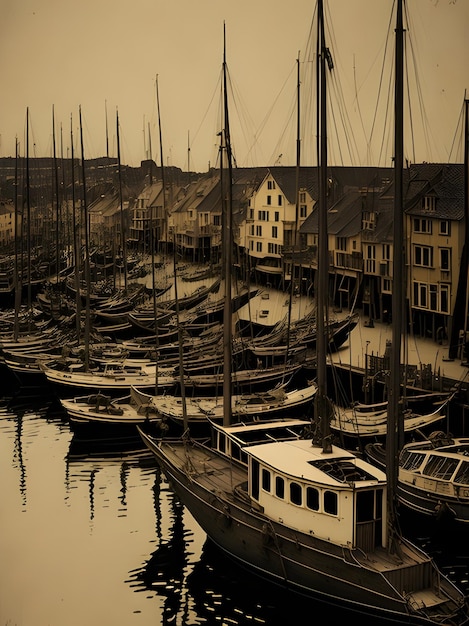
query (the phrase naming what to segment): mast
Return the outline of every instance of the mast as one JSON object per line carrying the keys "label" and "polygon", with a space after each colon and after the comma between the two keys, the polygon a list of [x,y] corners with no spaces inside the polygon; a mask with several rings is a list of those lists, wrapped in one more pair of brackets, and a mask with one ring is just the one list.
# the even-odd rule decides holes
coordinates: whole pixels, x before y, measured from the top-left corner
{"label": "mast", "polygon": [[60,210],[59,189],[58,170],[56,148],[55,119],[55,110],[53,105],[52,110],[53,141],[53,153],[54,173],[55,191],[56,213],[56,282],[56,286],[58,289],[58,283],[60,260],[60,239],[59,241],[60,233]]}
{"label": "mast", "polygon": [[90,300],[91,280],[90,269],[89,246],[89,229],[88,210],[86,192],[86,182],[85,163],[81,106],[79,109],[80,135],[81,152],[82,166],[83,198],[83,225],[85,237],[84,267],[85,273],[86,297],[84,345],[84,363],[85,371],[89,371],[89,355],[90,333]]}
{"label": "mast", "polygon": [[156,93],[157,103],[158,121],[159,133],[160,155],[162,185],[163,219],[164,217],[164,234],[167,239],[168,229],[168,218],[166,212],[166,187],[164,167],[163,149],[162,134],[161,121],[160,106],[158,84],[158,75],[156,75]]}
{"label": "mast", "polygon": [[405,254],[403,232],[403,91],[404,52],[403,0],[398,0],[397,5],[396,25],[395,70],[395,85],[394,172],[394,188],[393,259],[392,325],[392,335],[387,423],[386,458],[388,518],[391,531],[389,550],[393,551],[398,548],[394,539],[396,528],[395,502],[396,498],[398,475],[398,459],[401,442],[402,418],[402,404],[400,400],[400,379],[401,349],[403,322],[402,317],[405,311],[404,302],[404,290],[403,286]]}
{"label": "mast", "polygon": [[124,287],[125,294],[127,294],[127,259],[126,236],[126,223],[123,204],[122,182],[121,161],[120,143],[119,124],[119,120],[118,111],[116,111],[116,128],[118,163],[118,175],[119,187],[120,209],[121,238],[121,242],[123,263]]}
{"label": "mast", "polygon": [[287,348],[285,356],[285,365],[287,364],[290,345],[290,329],[292,310],[292,305],[294,293],[294,257],[297,247],[297,243],[299,227],[299,185],[300,173],[301,151],[300,126],[300,61],[298,54],[297,63],[297,129],[296,152],[295,188],[295,224],[293,233],[291,263],[291,274],[289,296],[287,331],[287,338],[286,342]]}
{"label": "mast", "polygon": [[76,325],[77,341],[80,342],[81,328],[81,312],[82,306],[80,291],[80,279],[81,257],[81,241],[79,227],[80,220],[77,219],[75,187],[75,169],[74,146],[73,127],[72,114],[70,120],[71,152],[71,168],[72,190],[72,204],[73,226],[73,249],[75,265],[74,270],[75,287],[76,293],[75,299],[76,309]]}
{"label": "mast", "polygon": [[20,273],[20,266],[19,243],[20,239],[19,226],[18,188],[18,168],[19,152],[18,139],[15,137],[15,177],[14,214],[14,256],[15,260],[14,265],[14,281],[15,303],[14,332],[14,339],[17,340],[19,336],[19,316],[21,305],[21,296],[22,284]]}
{"label": "mast", "polygon": [[330,53],[325,44],[324,13],[323,0],[318,0],[318,45],[317,56],[318,134],[317,144],[318,156],[319,194],[318,237],[318,261],[316,299],[317,307],[316,315],[317,351],[317,389],[315,405],[316,417],[321,429],[321,442],[324,454],[332,452],[329,418],[330,420],[330,404],[327,397],[326,342],[326,321],[328,317],[327,295],[328,277],[328,237],[327,214],[327,191],[328,187],[327,164],[327,121],[326,58],[331,69]]}
{"label": "mast", "polygon": [[[223,69],[224,127],[222,134],[222,142],[225,146],[227,170],[227,178],[226,185],[224,185],[222,172],[224,167],[223,149],[221,153],[220,171],[222,202],[222,220],[223,236],[222,240],[224,257],[223,262],[225,289],[224,293],[223,336],[224,355],[223,376],[223,425],[228,426],[231,422],[232,400],[232,304],[231,293],[232,289],[231,280],[232,254],[232,159],[230,135],[227,88],[226,41],[226,31],[224,23],[223,32],[224,36]],[[224,187],[226,186],[226,197]]]}
{"label": "mast", "polygon": [[[26,197],[27,219],[27,243],[26,241],[27,249],[27,303],[29,324],[31,321],[32,293],[31,292],[31,211],[30,188],[29,138],[29,107],[27,108],[26,127]],[[22,283],[23,281],[23,273],[24,265],[22,262]]]}

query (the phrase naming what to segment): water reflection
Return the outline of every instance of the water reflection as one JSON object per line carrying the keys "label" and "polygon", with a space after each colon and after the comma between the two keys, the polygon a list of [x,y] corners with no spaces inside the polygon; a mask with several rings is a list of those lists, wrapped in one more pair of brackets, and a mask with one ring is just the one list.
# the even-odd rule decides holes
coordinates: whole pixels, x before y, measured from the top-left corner
{"label": "water reflection", "polygon": [[69,449],[65,461],[65,480],[68,495],[77,482],[88,484],[89,518],[92,522],[96,513],[95,496],[98,474],[104,474],[111,468],[111,478],[103,478],[104,484],[110,486],[118,469],[119,482],[118,499],[119,503],[118,512],[119,516],[125,516],[127,507],[127,495],[129,475],[132,468],[150,467],[155,469],[156,465],[153,456],[143,444],[135,441],[126,446],[121,445],[120,440],[111,440],[97,444],[96,440],[78,439],[74,434],[70,441]]}
{"label": "water reflection", "polygon": [[189,554],[188,548],[190,544],[189,538],[191,534],[184,526],[183,515],[184,509],[182,505],[173,494],[169,494],[170,518],[169,539],[163,539],[161,534],[162,524],[162,516],[161,507],[157,503],[156,510],[158,546],[142,569],[131,572],[130,584],[137,591],[151,590],[164,598],[161,624],[173,624],[177,618],[182,624],[186,624],[189,613],[188,599],[185,587],[185,580]]}
{"label": "water reflection", "polygon": [[[150,452],[142,445],[109,440],[104,446],[73,436],[60,406],[44,398],[42,402],[16,397],[13,405],[8,399],[0,402],[0,467],[2,478],[2,511],[0,515],[0,551],[2,558],[0,569],[0,624],[88,624],[92,626],[111,623],[115,626],[137,626],[213,624],[310,624],[313,615],[325,612],[323,606],[263,581],[236,565],[213,546],[171,490]],[[416,542],[430,552],[448,577],[469,594],[469,549],[466,539],[451,548],[423,535],[421,528]],[[354,615],[330,606],[322,623],[342,625]],[[360,618],[361,626],[372,625]]]}

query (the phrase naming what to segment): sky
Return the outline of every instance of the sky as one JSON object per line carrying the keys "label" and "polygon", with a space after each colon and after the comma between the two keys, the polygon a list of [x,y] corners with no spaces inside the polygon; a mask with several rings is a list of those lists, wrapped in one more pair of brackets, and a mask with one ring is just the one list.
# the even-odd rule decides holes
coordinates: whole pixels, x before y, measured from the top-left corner
{"label": "sky", "polygon": [[[26,154],[26,118],[29,110],[29,156],[53,156],[54,142],[57,156],[69,157],[72,140],[75,156],[80,156],[80,131],[83,136],[84,157],[117,156],[117,118],[121,162],[136,167],[147,157],[185,170],[204,171],[218,162],[222,94],[221,83],[225,31],[229,87],[229,117],[235,164],[240,167],[296,164],[296,136],[301,136],[301,164],[315,164],[314,80],[315,0],[0,0],[1,15],[0,26],[0,157],[14,156],[17,141],[20,155]],[[394,40],[394,0],[326,0],[326,38],[334,63],[329,83],[329,162],[337,165],[392,165],[392,64]],[[406,0],[406,63],[409,88],[405,146],[406,158],[414,162],[463,162],[463,105],[469,85],[469,0]]]}

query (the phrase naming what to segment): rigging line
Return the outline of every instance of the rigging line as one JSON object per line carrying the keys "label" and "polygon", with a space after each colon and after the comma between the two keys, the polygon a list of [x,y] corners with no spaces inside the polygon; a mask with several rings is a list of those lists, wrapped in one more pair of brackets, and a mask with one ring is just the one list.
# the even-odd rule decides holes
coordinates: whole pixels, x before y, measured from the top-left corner
{"label": "rigging line", "polygon": [[[456,158],[462,159],[462,157],[458,157],[458,151],[459,149],[459,154],[463,154],[464,148],[464,126],[465,106],[465,102],[467,98],[466,92],[465,90],[459,117],[457,122],[455,132],[452,141],[450,151],[448,155],[448,161],[450,160],[454,149],[455,157]],[[455,146],[456,142],[459,138],[457,149]]]}
{"label": "rigging line", "polygon": [[[384,49],[377,95],[374,114],[370,132],[370,137],[369,141],[371,146],[371,144],[377,122],[378,108],[379,110],[378,104],[380,100],[383,87],[384,77],[385,61],[389,54],[389,43],[391,39],[392,26],[392,10],[389,18],[387,35],[386,40],[386,44]],[[388,94],[385,119],[387,119],[389,114],[389,92]],[[383,144],[383,140],[382,138],[380,153],[379,151],[380,159],[382,155]],[[390,85],[387,89],[391,90]],[[392,36],[392,42],[394,39]]]}
{"label": "rigging line", "polygon": [[[254,140],[247,152],[247,158],[258,143],[260,137],[265,129],[266,126],[271,117],[272,113],[275,108],[280,97],[284,92],[291,78],[294,69],[296,69],[296,61],[295,64],[290,71],[284,81],[279,92],[274,99],[271,106],[268,110],[257,130],[253,134]],[[295,104],[291,105],[290,112],[287,117],[287,120],[284,127],[283,133],[291,122],[292,114],[291,110],[294,110]],[[295,93],[292,97],[294,103]],[[277,146],[280,145],[278,141]]]}
{"label": "rigging line", "polygon": [[[354,54],[353,61],[353,76],[354,94],[359,118],[364,136],[366,137],[366,132],[363,118],[361,110],[360,103],[358,95],[357,80],[356,69],[355,58]],[[367,146],[369,145],[367,140]]]}
{"label": "rigging line", "polygon": [[406,77],[407,87],[408,109],[409,118],[410,134],[410,140],[412,148],[412,159],[414,163],[416,162],[415,149],[415,141],[414,132],[413,117],[412,113],[413,109],[411,103],[411,99],[409,79],[409,75],[407,61],[407,55],[403,55],[406,63]]}
{"label": "rigging line", "polygon": [[200,123],[189,145],[191,149],[198,135],[205,120],[206,119],[211,108],[216,95],[220,89],[221,81],[221,71],[220,73],[208,105]]}

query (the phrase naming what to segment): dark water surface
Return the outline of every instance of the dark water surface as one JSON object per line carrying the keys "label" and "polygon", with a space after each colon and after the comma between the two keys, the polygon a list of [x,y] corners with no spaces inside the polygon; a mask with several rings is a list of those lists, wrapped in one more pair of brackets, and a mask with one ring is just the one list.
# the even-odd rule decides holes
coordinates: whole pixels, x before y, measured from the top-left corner
{"label": "dark water surface", "polygon": [[[262,582],[236,567],[209,544],[190,515],[173,495],[150,455],[144,448],[104,455],[91,446],[74,441],[66,418],[52,399],[45,395],[38,400],[0,398],[0,626],[127,626],[217,624],[342,624],[357,617],[330,608],[325,616],[323,606],[299,598]],[[449,577],[466,590],[469,586],[467,548],[448,553],[422,537],[419,541],[433,554]]]}

